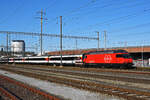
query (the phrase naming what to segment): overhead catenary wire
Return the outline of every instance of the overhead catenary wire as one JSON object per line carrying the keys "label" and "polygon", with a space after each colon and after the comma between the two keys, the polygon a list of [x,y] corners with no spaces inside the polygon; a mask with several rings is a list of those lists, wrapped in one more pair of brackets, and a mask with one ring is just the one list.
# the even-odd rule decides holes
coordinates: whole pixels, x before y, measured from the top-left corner
{"label": "overhead catenary wire", "polygon": [[[109,8],[114,6],[117,6],[111,3],[110,4],[106,4],[101,6],[96,6],[96,7],[93,7],[88,9],[85,9],[85,12],[84,12],[80,10],[80,13],[77,13],[77,14],[72,14],[74,17],[75,15],[79,16],[79,15],[83,15],[83,16],[86,15],[87,16],[87,15],[90,15],[91,13],[94,13],[98,11],[97,9]],[[129,9],[129,8],[134,8],[138,6],[142,6],[144,4],[144,5],[147,5],[145,3],[136,3],[136,4],[128,5],[124,7],[116,7],[116,10],[113,11],[116,11],[122,9],[122,8],[128,8]],[[129,3],[130,4],[131,2],[130,3],[129,2],[126,2],[124,4],[128,3],[127,4]],[[117,2],[117,4],[120,6],[120,4]],[[97,16],[97,17],[100,17],[100,16]],[[133,3],[133,2],[132,2]]]}
{"label": "overhead catenary wire", "polygon": [[44,10],[47,10],[55,5],[57,0],[51,0],[51,2],[48,7],[44,8]]}
{"label": "overhead catenary wire", "polygon": [[[81,9],[91,7],[91,6],[88,6],[94,2],[91,2],[93,1],[89,2],[89,5],[88,3],[84,5],[75,9],[74,9],[71,11],[67,13],[70,15],[76,12],[80,12],[81,10]],[[104,24],[105,24],[114,23],[112,21],[119,20],[119,18],[115,18],[113,19],[111,20],[111,19],[107,21],[105,21]],[[94,24],[93,26],[91,25],[85,27],[89,28],[90,26],[90,28],[97,26],[99,25],[97,24],[103,24],[103,23],[96,23],[96,25]],[[130,16],[126,15],[128,16],[123,16],[124,18],[121,18],[120,16],[120,21],[122,19],[122,20],[126,18],[132,17],[132,13]],[[106,8],[108,6],[108,7],[113,5],[109,5],[107,3],[107,6],[106,5],[100,7],[105,7],[106,6]],[[134,6],[141,4],[139,3],[138,3],[133,6],[130,7],[136,7]],[[52,20],[55,20],[56,22],[57,19],[57,17]],[[79,30],[84,28],[79,28],[81,29],[76,29]],[[76,19],[80,19],[78,18],[73,18]],[[68,21],[71,22],[72,18],[71,20]],[[87,7],[85,5],[88,5]],[[67,23],[66,20],[65,23]],[[67,16],[69,17],[71,16]],[[96,1],[95,0],[95,2],[96,2]],[[111,4],[111,3],[110,2],[110,4]],[[118,9],[117,8],[117,10],[118,10]],[[147,12],[147,11],[146,10],[146,12]],[[90,13],[89,12],[89,14],[90,14]],[[64,13],[64,15],[65,15],[65,14]],[[134,15],[133,14],[133,16],[134,16]],[[67,19],[67,18],[66,17],[66,19]],[[91,27],[91,26],[92,26],[93,27]],[[70,32],[69,31],[69,33],[70,33]]]}
{"label": "overhead catenary wire", "polygon": [[[136,18],[136,16],[141,15],[142,15],[149,12],[150,10],[150,9],[145,9],[139,12],[134,13],[123,16],[116,18],[112,18],[114,19],[107,20],[103,22],[98,23],[91,25],[89,25],[85,27],[84,28],[91,28],[101,25],[111,24],[116,23],[120,23],[120,22],[124,21],[129,20],[130,17],[130,20],[132,16],[132,18]],[[80,29],[76,29],[78,30],[83,29],[83,28],[78,28]],[[119,22],[114,22],[117,21]],[[123,21],[121,21],[121,20],[122,20]]]}
{"label": "overhead catenary wire", "polygon": [[[84,5],[81,6],[73,9],[74,10],[69,11],[64,14],[63,13],[64,18],[77,11],[83,8],[85,8],[91,4],[97,1],[98,0],[90,0],[89,2],[84,4]],[[47,22],[56,21],[57,20],[59,16],[57,16],[52,18]],[[49,7],[46,7],[48,8],[45,8],[46,11]],[[56,0],[55,1],[53,4],[54,5],[56,1]]]}
{"label": "overhead catenary wire", "polygon": [[[64,14],[64,16],[69,16],[70,17],[69,15],[72,15],[73,16],[74,15],[74,13],[77,13],[77,15],[79,15],[79,13],[76,12],[82,12],[81,14],[83,14],[87,16],[88,14],[90,14],[90,13],[86,13],[86,14],[84,14],[81,10],[82,10],[81,8],[85,8],[86,9],[86,12],[89,8],[87,8],[92,6],[89,6],[90,4],[94,3],[92,1],[87,4],[88,6],[83,5],[83,7],[79,7],[79,8],[77,8],[71,11],[72,11],[67,13],[67,14]],[[105,5],[101,6],[101,8],[104,8],[113,4],[105,4]],[[71,19],[77,19],[77,18],[73,18],[73,17]],[[95,0],[94,2],[96,2]],[[112,0],[113,1],[113,0]],[[85,7],[84,7],[85,6]],[[79,17],[78,18],[79,18]],[[70,21],[70,20],[69,21]]]}
{"label": "overhead catenary wire", "polygon": [[[145,35],[147,34],[147,36],[150,32],[150,31],[146,31],[144,32],[133,32],[127,33],[123,34],[125,33],[119,34],[115,34],[111,35],[116,37],[117,36],[133,36],[134,36],[146,34]],[[123,37],[123,38],[124,38],[125,37]]]}
{"label": "overhead catenary wire", "polygon": [[138,28],[144,27],[148,27],[150,24],[150,22],[142,24],[137,24],[137,25],[124,28],[116,30],[109,32],[110,33],[115,33],[123,31],[125,31]]}
{"label": "overhead catenary wire", "polygon": [[[40,36],[40,33],[28,32],[21,32],[7,31],[0,31],[0,33],[4,33],[13,34],[21,34],[19,35],[23,34],[21,35],[27,35]],[[92,40],[97,40],[97,37],[87,37],[79,36],[75,36],[63,35],[62,38],[66,38],[79,39]],[[59,39],[60,35],[56,34],[44,33],[41,35],[45,36],[54,37],[58,37]]]}
{"label": "overhead catenary wire", "polygon": [[[137,11],[133,13],[126,15],[116,18],[115,18],[101,22],[94,24],[89,25],[91,24],[87,25],[89,24],[84,25],[84,27],[79,27],[69,30],[69,32],[78,32],[82,30],[84,31],[86,28],[86,30],[89,29],[87,30],[92,29],[99,26],[99,25],[103,25],[104,26],[105,25],[115,23],[113,24],[119,23],[123,21],[125,21],[130,19],[128,18],[136,18],[136,16],[141,14],[142,16],[144,12],[144,14],[149,11],[146,9],[145,10],[139,11],[137,13]],[[136,3],[132,3],[133,6],[130,5],[132,4],[122,7],[121,6],[118,10],[118,8],[115,10],[113,11],[120,10],[120,8],[126,8],[124,7],[131,8],[138,6],[144,5],[148,4],[146,2],[146,4],[142,2],[143,3],[139,2],[141,3],[137,2],[139,3],[134,4]],[[82,18],[78,17],[73,18],[73,16],[71,20],[78,20],[78,21]],[[90,13],[84,14],[84,12],[80,13],[83,14],[87,16],[87,14],[92,14]],[[72,23],[69,19],[68,22],[65,23],[67,23],[71,22]],[[109,6],[105,8],[111,7]],[[95,29],[93,30],[97,30],[99,29]],[[101,17],[103,16],[98,16]],[[122,20],[122,21],[118,21],[121,20]],[[119,22],[114,22],[117,21]],[[97,12],[97,9],[96,10]],[[95,19],[95,16],[94,17]]]}
{"label": "overhead catenary wire", "polygon": [[73,13],[78,11],[83,8],[86,8],[91,4],[97,1],[98,0],[90,0],[90,1],[81,6],[74,9],[62,15],[65,17],[68,16]]}

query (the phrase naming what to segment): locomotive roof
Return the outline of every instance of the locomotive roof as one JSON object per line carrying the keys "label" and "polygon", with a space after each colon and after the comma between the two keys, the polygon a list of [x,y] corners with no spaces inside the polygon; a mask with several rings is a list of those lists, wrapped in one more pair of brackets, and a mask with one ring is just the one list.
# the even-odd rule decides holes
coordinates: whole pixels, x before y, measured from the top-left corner
{"label": "locomotive roof", "polygon": [[103,51],[94,51],[86,53],[83,54],[104,54],[117,53],[129,53],[125,50],[105,50]]}

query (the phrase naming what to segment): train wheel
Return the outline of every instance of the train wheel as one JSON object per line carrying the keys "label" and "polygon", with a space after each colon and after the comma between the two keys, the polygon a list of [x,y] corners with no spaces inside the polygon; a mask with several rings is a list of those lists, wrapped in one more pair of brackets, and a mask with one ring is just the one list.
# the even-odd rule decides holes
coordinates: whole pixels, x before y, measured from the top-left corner
{"label": "train wheel", "polygon": [[84,64],[84,68],[88,68],[90,66],[88,64]]}
{"label": "train wheel", "polygon": [[84,62],[81,67],[81,68],[85,68],[86,66],[86,64]]}
{"label": "train wheel", "polygon": [[127,65],[123,65],[119,67],[122,69],[127,69],[129,67]]}

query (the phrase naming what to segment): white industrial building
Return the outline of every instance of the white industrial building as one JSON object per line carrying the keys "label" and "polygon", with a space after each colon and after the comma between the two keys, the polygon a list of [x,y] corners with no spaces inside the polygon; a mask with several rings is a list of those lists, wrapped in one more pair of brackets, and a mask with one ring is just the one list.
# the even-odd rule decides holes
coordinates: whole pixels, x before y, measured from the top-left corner
{"label": "white industrial building", "polygon": [[24,40],[12,40],[11,45],[11,52],[12,52],[14,56],[24,56],[25,52],[25,44]]}

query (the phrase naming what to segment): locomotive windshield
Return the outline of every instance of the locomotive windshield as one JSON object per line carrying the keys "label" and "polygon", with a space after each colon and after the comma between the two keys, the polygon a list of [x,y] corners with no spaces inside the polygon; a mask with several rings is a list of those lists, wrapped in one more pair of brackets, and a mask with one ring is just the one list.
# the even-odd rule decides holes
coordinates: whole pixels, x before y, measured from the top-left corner
{"label": "locomotive windshield", "polygon": [[128,54],[117,54],[116,57],[119,58],[130,58],[132,57]]}
{"label": "locomotive windshield", "polygon": [[87,56],[84,54],[83,53],[82,60],[86,58]]}

